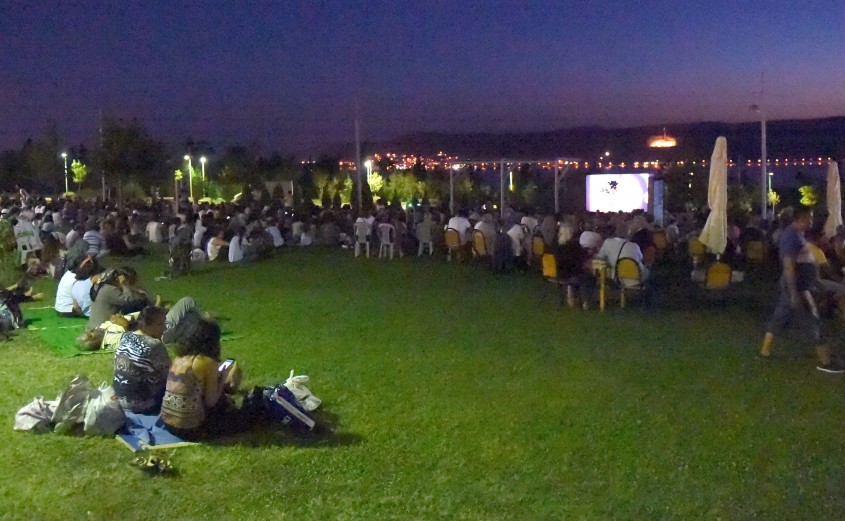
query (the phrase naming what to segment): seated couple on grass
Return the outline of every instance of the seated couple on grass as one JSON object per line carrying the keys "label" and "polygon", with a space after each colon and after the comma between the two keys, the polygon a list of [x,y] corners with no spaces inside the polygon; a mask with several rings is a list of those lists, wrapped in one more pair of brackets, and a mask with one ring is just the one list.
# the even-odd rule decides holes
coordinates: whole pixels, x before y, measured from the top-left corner
{"label": "seated couple on grass", "polygon": [[57,288],[55,307],[58,316],[88,318],[86,329],[94,329],[115,314],[125,314],[135,312],[152,303],[150,297],[140,284],[135,270],[129,266],[104,270],[94,259],[87,258],[77,267],[68,270],[62,277]]}
{"label": "seated couple on grass", "polygon": [[[77,347],[82,351],[115,350],[124,332],[137,331],[140,327],[139,318],[140,312],[136,311],[127,314],[117,313],[113,314],[105,321],[96,327],[87,330],[77,338]],[[166,312],[166,327],[161,339],[165,344],[174,342],[176,326],[185,316],[199,312],[194,301],[191,297],[183,297]]]}
{"label": "seated couple on grass", "polygon": [[[125,332],[120,338],[115,352],[114,367],[114,388],[124,410],[140,414],[160,414],[163,422],[174,434],[187,439],[197,439],[209,434],[218,433],[238,423],[229,421],[236,410],[228,395],[235,391],[240,383],[241,373],[235,362],[220,370],[220,329],[216,322],[203,318],[193,306],[189,306],[181,299],[178,313],[168,314],[160,307],[150,306],[142,310],[138,318],[138,330]],[[162,339],[175,341],[175,357],[172,363]]]}

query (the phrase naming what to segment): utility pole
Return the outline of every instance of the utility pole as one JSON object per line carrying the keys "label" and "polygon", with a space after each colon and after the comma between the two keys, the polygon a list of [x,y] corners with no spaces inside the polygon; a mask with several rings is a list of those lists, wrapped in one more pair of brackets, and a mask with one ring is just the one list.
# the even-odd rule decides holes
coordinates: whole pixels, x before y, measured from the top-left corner
{"label": "utility pole", "polygon": [[106,197],[105,169],[105,151],[104,146],[103,123],[103,115],[101,107],[99,110],[99,127],[100,147],[101,163],[100,167],[101,173],[102,195],[102,199],[105,203]]}
{"label": "utility pole", "polygon": [[357,190],[358,208],[359,216],[363,210],[362,199],[362,169],[361,158],[360,135],[360,127],[358,115],[358,108],[356,103],[355,132],[356,158]]}

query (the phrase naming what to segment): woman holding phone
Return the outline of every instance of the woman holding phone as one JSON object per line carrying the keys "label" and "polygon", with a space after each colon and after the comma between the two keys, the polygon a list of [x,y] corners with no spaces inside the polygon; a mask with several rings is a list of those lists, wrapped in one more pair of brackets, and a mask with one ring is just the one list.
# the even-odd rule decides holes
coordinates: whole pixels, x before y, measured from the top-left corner
{"label": "woman holding phone", "polygon": [[228,360],[221,365],[220,358],[220,328],[216,322],[202,319],[195,322],[195,326],[178,340],[175,351],[176,357],[171,364],[161,409],[161,418],[171,432],[184,438],[195,438],[207,433],[219,431],[223,427],[236,423],[223,420],[225,415],[234,412],[234,407],[226,394],[235,391],[240,383],[241,373],[235,361]]}

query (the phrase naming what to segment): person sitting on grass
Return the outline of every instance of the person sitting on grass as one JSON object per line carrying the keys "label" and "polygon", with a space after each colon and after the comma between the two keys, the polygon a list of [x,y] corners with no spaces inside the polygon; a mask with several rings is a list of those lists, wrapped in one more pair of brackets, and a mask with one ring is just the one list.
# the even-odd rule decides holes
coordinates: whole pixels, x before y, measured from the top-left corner
{"label": "person sitting on grass", "polygon": [[76,266],[69,267],[62,276],[58,284],[54,308],[60,317],[70,318],[74,317],[81,318],[87,318],[90,314],[91,297],[90,292],[93,282],[97,280],[102,270],[96,260],[87,257]]}
{"label": "person sitting on grass", "polygon": [[[137,275],[134,269],[127,267],[108,270],[102,274],[98,282],[91,289],[92,302],[90,317],[85,329],[96,328],[114,314],[125,314],[137,311],[152,303],[148,295],[139,285]],[[157,298],[157,304],[161,300]]]}
{"label": "person sitting on grass", "polygon": [[155,414],[159,412],[170,366],[170,360],[165,346],[160,339],[166,328],[166,314],[164,308],[149,306],[143,309],[138,318],[139,330],[124,333],[120,338],[115,353],[113,387],[123,410],[139,414]]}
{"label": "person sitting on grass", "polygon": [[101,350],[106,351],[115,350],[121,338],[125,332],[138,330],[138,312],[127,315],[114,315],[94,329],[84,331],[76,340],[77,347],[82,351],[94,351]]}
{"label": "person sitting on grass", "polygon": [[58,283],[55,301],[54,308],[59,316],[68,318],[73,317],[85,317],[79,307],[74,305],[74,301],[72,293],[72,289],[77,281],[77,276],[74,270],[68,269],[63,275]]}
{"label": "person sitting on grass", "polygon": [[109,253],[106,247],[104,232],[108,234],[112,223],[104,221],[102,225],[103,233],[100,226],[95,219],[90,219],[85,226],[86,231],[83,236],[83,239],[87,245],[87,249],[86,254],[93,258],[101,258]]}
{"label": "person sitting on grass", "polygon": [[92,301],[91,294],[91,290],[94,284],[98,282],[100,277],[104,270],[96,261],[91,260],[82,264],[76,271],[76,280],[71,289],[71,294],[73,301],[73,311],[79,316],[86,317],[90,317]]}
{"label": "person sitting on grass", "polygon": [[237,422],[232,421],[235,409],[227,394],[235,391],[240,383],[241,373],[235,361],[220,371],[220,328],[216,322],[203,319],[195,322],[179,340],[175,349],[176,357],[171,364],[161,408],[161,418],[171,433],[186,439],[194,439],[231,429]]}
{"label": "person sitting on grass", "polygon": [[[115,314],[97,327],[86,331],[77,338],[77,346],[84,351],[107,350],[114,350],[118,344],[121,336],[128,331],[135,331],[138,327],[138,321],[139,311],[125,315]],[[162,335],[161,339],[164,344],[174,342],[180,332],[179,324],[184,320],[187,322],[200,320],[202,316],[192,297],[183,297],[167,311],[165,322],[165,330]]]}
{"label": "person sitting on grass", "polygon": [[221,225],[216,231],[214,236],[207,242],[206,249],[207,256],[209,261],[214,261],[218,259],[225,259],[227,255],[221,256],[220,254],[224,249],[229,247],[229,243],[224,238],[225,230]]}
{"label": "person sitting on grass", "polygon": [[236,227],[235,233],[229,243],[228,256],[229,263],[236,263],[244,260],[245,230],[243,226]]}

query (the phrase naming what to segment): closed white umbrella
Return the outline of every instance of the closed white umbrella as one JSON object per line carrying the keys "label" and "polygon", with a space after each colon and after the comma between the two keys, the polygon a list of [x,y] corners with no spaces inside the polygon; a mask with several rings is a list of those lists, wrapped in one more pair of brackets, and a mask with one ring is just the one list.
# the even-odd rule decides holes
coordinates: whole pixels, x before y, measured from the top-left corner
{"label": "closed white umbrella", "polygon": [[841,184],[839,174],[838,164],[835,160],[829,163],[827,174],[827,188],[826,199],[828,214],[824,227],[825,237],[830,238],[837,234],[836,233],[837,228],[843,224],[841,197]]}
{"label": "closed white umbrella", "polygon": [[699,239],[711,253],[720,255],[725,251],[727,241],[727,145],[725,137],[721,136],[717,138],[711,159],[708,190],[708,205],[711,210],[704,227],[701,232]]}

